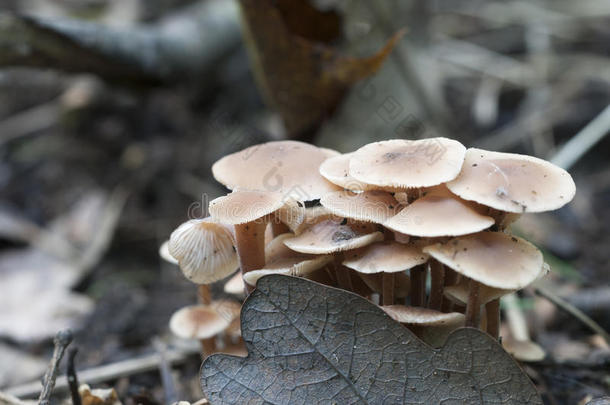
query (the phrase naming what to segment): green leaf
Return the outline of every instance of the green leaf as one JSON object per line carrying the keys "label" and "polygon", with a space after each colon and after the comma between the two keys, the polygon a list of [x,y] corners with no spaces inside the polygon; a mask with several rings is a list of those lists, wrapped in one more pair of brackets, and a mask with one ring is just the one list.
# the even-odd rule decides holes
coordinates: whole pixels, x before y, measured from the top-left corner
{"label": "green leaf", "polygon": [[469,328],[460,329],[451,334],[443,348],[436,350],[426,345],[404,327],[391,319],[379,308],[360,296],[300,278],[272,275],[260,279],[256,289],[248,298],[242,308],[242,332],[249,354],[246,358],[217,354],[207,358],[202,367],[201,381],[204,392],[212,404],[440,404],[543,404],[532,383],[515,362],[496,341],[481,331]]}

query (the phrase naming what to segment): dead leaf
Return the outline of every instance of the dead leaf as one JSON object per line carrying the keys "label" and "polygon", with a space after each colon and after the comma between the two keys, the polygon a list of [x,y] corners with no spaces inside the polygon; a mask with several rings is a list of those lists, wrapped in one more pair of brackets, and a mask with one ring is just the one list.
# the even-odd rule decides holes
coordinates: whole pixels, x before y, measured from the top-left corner
{"label": "dead leaf", "polygon": [[220,354],[209,356],[203,364],[201,380],[204,393],[215,405],[240,403],[307,404],[315,403],[332,404],[450,404],[543,404],[532,383],[515,362],[497,342],[481,331],[469,328],[458,329],[449,336],[444,347],[435,350],[422,342],[404,327],[390,319],[383,311],[360,296],[299,278],[274,275],[262,278],[242,307],[242,334],[249,352],[246,358]]}
{"label": "dead leaf", "polygon": [[[301,135],[316,128],[334,109],[343,97],[346,90],[355,82],[375,73],[389,54],[396,43],[403,35],[402,31],[394,35],[380,51],[368,58],[354,58],[343,56],[324,42],[336,35],[333,24],[339,24],[338,17],[315,10],[306,1],[240,0],[244,29],[244,37],[250,54],[251,64],[259,86],[268,104],[280,114],[289,133],[294,136]],[[313,34],[319,26],[323,33]],[[298,22],[301,15],[307,17]]]}

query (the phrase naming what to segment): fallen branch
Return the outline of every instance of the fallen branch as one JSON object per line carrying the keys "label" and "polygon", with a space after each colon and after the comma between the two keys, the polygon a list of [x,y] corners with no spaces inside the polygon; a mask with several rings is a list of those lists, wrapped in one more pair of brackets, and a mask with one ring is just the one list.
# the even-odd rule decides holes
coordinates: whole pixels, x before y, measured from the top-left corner
{"label": "fallen branch", "polygon": [[224,54],[239,44],[240,35],[237,11],[234,1],[210,0],[195,5],[184,13],[164,20],[157,25],[118,29],[80,20],[50,19],[6,13],[0,13],[0,66],[24,66],[48,68],[71,72],[90,72],[111,80],[133,83],[155,83],[189,79],[202,79],[205,72]]}
{"label": "fallen branch", "polygon": [[39,397],[39,405],[46,405],[50,404],[50,397],[55,385],[59,366],[67,347],[71,342],[73,338],[72,332],[69,329],[58,332],[54,340],[54,350],[52,358],[43,380],[43,388]]}

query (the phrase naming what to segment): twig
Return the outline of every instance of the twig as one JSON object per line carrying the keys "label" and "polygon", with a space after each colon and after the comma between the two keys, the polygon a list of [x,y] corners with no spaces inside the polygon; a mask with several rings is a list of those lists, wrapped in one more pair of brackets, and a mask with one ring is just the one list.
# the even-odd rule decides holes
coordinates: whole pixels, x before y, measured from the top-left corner
{"label": "twig", "polygon": [[[158,353],[153,353],[139,358],[126,360],[106,365],[85,370],[79,372],[79,379],[90,384],[94,384],[131,375],[156,370],[159,365],[160,359]],[[166,356],[167,362],[170,364],[182,363],[195,354],[199,354],[199,347],[186,350],[171,349],[167,351]],[[38,381],[6,389],[6,393],[19,397],[29,397],[38,393],[40,384]],[[54,391],[59,392],[65,391],[68,387],[68,383],[66,377],[58,377]]]}
{"label": "twig", "polygon": [[171,404],[177,401],[177,395],[174,381],[171,372],[171,368],[168,361],[166,357],[167,347],[162,341],[157,338],[153,339],[153,345],[158,353],[159,359],[159,370],[161,377],[162,384],[165,396],[165,403]]}
{"label": "twig", "polygon": [[610,132],[610,105],[608,105],[601,113],[588,124],[577,134],[561,148],[557,154],[551,158],[551,162],[567,170],[568,170],[587,152],[606,135]]}
{"label": "twig", "polygon": [[50,397],[55,385],[59,365],[67,347],[71,342],[73,338],[71,330],[67,329],[58,332],[54,339],[54,350],[53,355],[43,379],[43,388],[39,397],[39,405],[48,405],[50,402]]}
{"label": "twig", "polygon": [[535,286],[534,289],[535,293],[545,298],[577,319],[603,338],[610,344],[610,336],[607,331],[591,318],[583,312],[565,300],[546,288],[539,286]]}
{"label": "twig", "polygon": [[79,386],[78,379],[75,368],[75,357],[78,351],[78,348],[74,347],[68,350],[67,365],[67,369],[66,374],[72,401],[72,405],[81,405],[81,398],[78,389]]}

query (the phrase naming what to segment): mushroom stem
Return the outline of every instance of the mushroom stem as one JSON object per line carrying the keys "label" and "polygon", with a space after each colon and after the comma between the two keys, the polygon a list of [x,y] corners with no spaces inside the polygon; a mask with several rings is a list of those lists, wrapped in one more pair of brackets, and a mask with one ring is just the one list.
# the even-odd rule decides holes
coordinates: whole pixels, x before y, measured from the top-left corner
{"label": "mushroom stem", "polygon": [[[444,287],[450,286],[456,284],[458,280],[458,273],[452,269],[448,267],[444,267]],[[443,299],[441,307],[441,311],[446,313],[453,312],[454,307],[454,303],[449,299]]]}
{"label": "mushroom stem", "polygon": [[480,284],[472,278],[469,282],[469,295],[466,309],[465,320],[465,326],[470,327],[474,327],[478,328],[480,324]]}
{"label": "mushroom stem", "polygon": [[487,333],[493,337],[493,338],[498,339],[499,335],[500,321],[500,299],[498,298],[488,302],[485,306],[487,322]]}
{"label": "mushroom stem", "polygon": [[209,305],[211,302],[211,294],[209,286],[206,284],[202,284],[198,285],[198,297],[201,304],[205,305]]}
{"label": "mushroom stem", "polygon": [[287,225],[282,222],[277,218],[274,218],[272,222],[271,221],[272,230],[272,234],[274,238],[282,234],[290,232],[290,230]]}
{"label": "mushroom stem", "polygon": [[411,306],[423,307],[425,300],[426,271],[426,264],[422,264],[414,267],[410,270],[411,282],[410,298],[411,302]]}
{"label": "mushroom stem", "polygon": [[353,291],[353,288],[349,272],[350,270],[346,267],[340,264],[335,267],[336,273],[337,282],[340,288],[344,289],[348,291]]}
{"label": "mushroom stem", "polygon": [[388,273],[384,272],[382,277],[382,301],[383,305],[393,305],[394,303],[395,273]]}
{"label": "mushroom stem", "polygon": [[[265,264],[264,236],[266,225],[266,221],[259,219],[254,221],[242,224],[235,225],[235,235],[237,252],[242,276],[250,271],[263,268]],[[255,288],[245,283],[247,292],[250,292]]]}
{"label": "mushroom stem", "polygon": [[432,260],[430,264],[431,286],[429,301],[428,305],[430,309],[440,310],[443,302],[443,292],[445,273],[444,265],[436,260]]}

